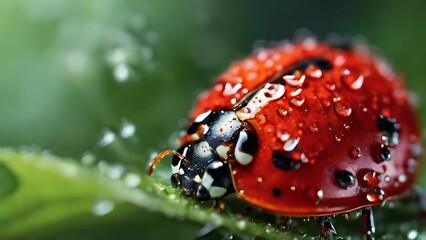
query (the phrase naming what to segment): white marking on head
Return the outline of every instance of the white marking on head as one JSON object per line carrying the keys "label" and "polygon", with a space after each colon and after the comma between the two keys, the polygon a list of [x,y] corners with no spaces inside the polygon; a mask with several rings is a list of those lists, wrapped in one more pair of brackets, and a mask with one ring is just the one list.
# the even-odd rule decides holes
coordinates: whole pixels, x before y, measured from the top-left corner
{"label": "white marking on head", "polygon": [[201,183],[202,181],[202,180],[198,174],[194,177],[193,181],[197,183]]}
{"label": "white marking on head", "polygon": [[253,156],[251,155],[238,150],[239,149],[235,149],[235,159],[242,165],[247,165],[251,163],[253,159]]}
{"label": "white marking on head", "polygon": [[201,184],[207,189],[209,189],[211,187],[214,180],[212,176],[206,172],[205,172],[202,179]]}
{"label": "white marking on head", "polygon": [[173,174],[178,173],[180,169],[181,164],[181,160],[179,160],[178,164],[175,166],[172,165],[174,164],[171,165],[172,171]]}
{"label": "white marking on head", "polygon": [[216,151],[221,158],[226,160],[227,158],[228,160],[229,150],[230,152],[230,147],[225,145],[219,145],[216,149]]}
{"label": "white marking on head", "polygon": [[227,189],[222,187],[214,186],[213,186],[208,189],[211,199],[212,198],[219,198],[221,197],[226,193]]}

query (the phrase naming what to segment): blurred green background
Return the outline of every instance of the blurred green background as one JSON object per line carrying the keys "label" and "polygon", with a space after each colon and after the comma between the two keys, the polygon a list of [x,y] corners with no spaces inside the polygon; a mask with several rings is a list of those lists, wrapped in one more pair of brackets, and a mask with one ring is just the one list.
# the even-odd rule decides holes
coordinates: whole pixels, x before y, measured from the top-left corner
{"label": "blurred green background", "polygon": [[[145,168],[146,161],[153,152],[171,144],[168,138],[185,125],[185,119],[198,93],[209,86],[213,79],[225,69],[229,63],[250,53],[258,43],[292,39],[297,29],[308,28],[320,39],[325,39],[329,33],[364,37],[373,45],[378,46],[382,53],[407,80],[407,85],[417,93],[420,103],[419,116],[426,114],[423,95],[426,91],[425,75],[426,51],[426,2],[414,1],[221,1],[206,0],[190,1],[85,0],[5,0],[0,2],[0,146],[20,147],[35,144],[60,156],[81,159],[88,151],[109,163],[124,163],[140,171]],[[128,238],[157,239],[162,236],[172,236],[183,239],[191,239],[202,226],[168,218],[127,206],[123,210],[114,212],[102,218],[96,218],[88,214],[78,218],[66,219],[54,226],[40,226],[20,234],[17,238],[107,239],[123,235]],[[106,147],[113,135],[119,143]]]}

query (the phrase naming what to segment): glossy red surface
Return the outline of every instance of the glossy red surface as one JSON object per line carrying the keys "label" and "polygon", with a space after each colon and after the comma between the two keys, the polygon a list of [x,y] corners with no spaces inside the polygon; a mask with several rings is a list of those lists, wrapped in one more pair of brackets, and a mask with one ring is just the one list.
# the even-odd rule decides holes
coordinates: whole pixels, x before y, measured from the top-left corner
{"label": "glossy red surface", "polygon": [[[399,195],[408,190],[415,180],[418,170],[420,131],[412,105],[408,100],[409,94],[405,89],[402,78],[394,73],[385,62],[364,49],[346,50],[333,48],[325,44],[318,44],[309,40],[296,44],[285,44],[276,48],[260,50],[243,60],[235,63],[221,75],[211,89],[202,94],[190,119],[207,110],[232,109],[248,94],[269,82],[273,76],[295,64],[309,58],[320,57],[329,61],[333,68],[327,72],[312,65],[301,71],[293,73],[295,82],[283,82],[285,89],[284,95],[270,102],[257,111],[254,117],[246,120],[255,130],[259,139],[259,149],[252,163],[244,167],[234,160],[230,162],[236,192],[243,199],[251,204],[270,211],[290,216],[317,216],[350,211],[361,207],[381,204],[385,200]],[[395,118],[400,127],[398,144],[389,148],[391,157],[390,161],[383,161],[380,156],[381,139],[382,135],[378,128],[377,119],[379,115],[391,118]],[[279,151],[289,155],[298,168],[285,170],[277,168],[272,161],[273,151]],[[336,173],[346,171],[354,175],[355,181],[353,185],[346,188],[339,183]],[[291,145],[297,143],[293,150]]]}

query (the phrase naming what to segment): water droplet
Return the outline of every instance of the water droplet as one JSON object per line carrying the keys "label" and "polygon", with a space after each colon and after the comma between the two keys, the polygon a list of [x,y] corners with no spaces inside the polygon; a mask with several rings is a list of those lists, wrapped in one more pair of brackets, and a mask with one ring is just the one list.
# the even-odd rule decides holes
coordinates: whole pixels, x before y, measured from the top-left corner
{"label": "water droplet", "polygon": [[288,140],[284,143],[283,147],[284,151],[293,151],[296,147],[298,144],[300,140],[300,138],[292,138]]}
{"label": "water droplet", "polygon": [[110,144],[115,140],[116,136],[114,132],[110,130],[104,130],[100,141],[99,140],[98,145],[101,147],[105,147]]}
{"label": "water droplet", "polygon": [[334,82],[326,81],[325,85],[326,89],[328,89],[330,91],[334,91],[336,88],[336,86]]}
{"label": "water droplet", "polygon": [[342,117],[349,117],[351,114],[352,110],[349,103],[347,101],[343,100],[339,100],[334,103],[334,109],[337,114]]}
{"label": "water droplet", "polygon": [[354,159],[358,159],[357,158],[361,157],[361,149],[359,147],[355,146],[353,146],[349,151],[349,156]]}
{"label": "water droplet", "polygon": [[384,179],[385,182],[388,183],[391,181],[391,177],[387,175],[386,175]]}
{"label": "water droplet", "polygon": [[131,188],[139,186],[141,179],[139,175],[134,173],[127,173],[124,177],[124,182],[127,187]]}
{"label": "water droplet", "polygon": [[398,180],[399,182],[404,183],[407,181],[407,176],[404,174],[402,174],[398,176]]}
{"label": "water droplet", "polygon": [[115,66],[113,74],[117,82],[121,83],[126,82],[129,78],[130,74],[130,70],[128,65],[124,63],[121,63],[116,66]]}
{"label": "water droplet", "polygon": [[135,134],[136,130],[136,129],[135,125],[131,122],[123,118],[120,131],[120,136],[123,138],[127,138],[131,137]]}
{"label": "water droplet", "polygon": [[96,157],[92,152],[88,151],[84,153],[81,160],[82,163],[87,166],[91,166],[94,165],[95,161],[96,161]]}
{"label": "water droplet", "polygon": [[357,74],[354,72],[349,71],[348,69],[344,69],[342,72],[342,81],[348,88],[353,90],[357,90],[361,88],[364,82],[364,76],[361,74]]}
{"label": "water droplet", "polygon": [[287,75],[283,76],[284,81],[289,85],[294,87],[302,85],[304,82],[306,77],[305,76],[305,75],[298,76],[294,75]]}
{"label": "water droplet", "polygon": [[277,110],[278,115],[283,116],[281,117],[287,116],[288,112],[288,111],[281,107],[280,106]]}
{"label": "water droplet", "polygon": [[321,78],[323,73],[322,70],[314,65],[310,65],[306,68],[305,72],[309,77],[314,78]]}
{"label": "water droplet", "polygon": [[294,106],[299,107],[303,105],[305,101],[305,97],[303,95],[299,95],[295,97],[290,100],[290,104],[291,102]]}
{"label": "water droplet", "polygon": [[279,141],[285,142],[290,138],[290,134],[286,131],[281,130],[277,131],[277,135],[276,133],[277,137],[281,140]]}
{"label": "water droplet", "polygon": [[409,240],[413,240],[417,238],[419,234],[417,230],[413,229],[411,230],[407,233],[407,237]]}
{"label": "water droplet", "polygon": [[342,140],[343,135],[339,134],[341,135],[335,135],[334,138],[336,142],[341,142]]}
{"label": "water droplet", "polygon": [[377,187],[377,188],[372,189],[367,193],[366,197],[369,202],[376,202],[383,201],[384,198],[384,194],[383,190]]}
{"label": "water droplet", "polygon": [[244,230],[246,228],[247,224],[248,223],[244,220],[241,220],[236,223],[236,227],[240,230]]}
{"label": "water droplet", "polygon": [[377,187],[379,185],[380,181],[380,176],[377,172],[373,171],[369,171],[371,172],[367,172],[363,177],[363,179],[369,187]]}
{"label": "water droplet", "polygon": [[113,201],[105,199],[103,200],[101,200],[95,203],[92,208],[92,213],[96,216],[103,216],[111,212],[114,208],[115,206]]}

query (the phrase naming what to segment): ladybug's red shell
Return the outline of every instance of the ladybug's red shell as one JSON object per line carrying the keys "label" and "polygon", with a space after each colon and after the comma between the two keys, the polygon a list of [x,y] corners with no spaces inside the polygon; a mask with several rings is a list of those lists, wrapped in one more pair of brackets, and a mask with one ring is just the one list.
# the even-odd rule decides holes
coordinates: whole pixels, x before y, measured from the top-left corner
{"label": "ladybug's red shell", "polygon": [[[318,44],[307,41],[303,43],[286,44],[276,48],[261,50],[249,57],[232,65],[229,70],[220,76],[211,90],[203,93],[193,113],[192,118],[207,110],[237,109],[237,115],[250,124],[257,133],[259,148],[252,162],[244,167],[234,160],[230,163],[235,190],[240,197],[251,204],[270,211],[290,216],[318,216],[350,211],[358,208],[380,204],[386,199],[397,196],[408,190],[416,178],[419,153],[419,127],[402,80],[381,60],[366,51],[333,48],[326,44]],[[251,98],[247,97],[272,81],[281,81],[285,92],[275,93],[280,95],[265,104],[255,102],[263,99]],[[397,143],[384,145],[385,138],[379,127],[380,119],[394,120],[398,126]],[[286,77],[285,73],[309,59],[319,59],[329,62],[328,70],[309,63]],[[245,98],[253,101],[251,110],[237,107]],[[286,161],[280,169],[275,161]]]}

